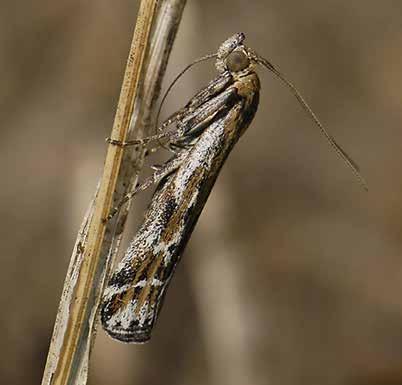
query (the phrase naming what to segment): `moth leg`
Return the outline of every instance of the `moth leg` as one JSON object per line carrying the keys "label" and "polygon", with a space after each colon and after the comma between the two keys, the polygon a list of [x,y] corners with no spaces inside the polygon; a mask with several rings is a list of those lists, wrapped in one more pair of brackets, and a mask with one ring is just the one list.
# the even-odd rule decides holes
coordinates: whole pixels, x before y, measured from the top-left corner
{"label": "moth leg", "polygon": [[152,139],[145,138],[134,140],[122,141],[109,138],[111,137],[106,138],[106,141],[110,144],[123,148],[131,146],[138,146],[147,144],[147,143],[153,139],[153,137],[154,136],[148,138],[152,138]]}
{"label": "moth leg", "polygon": [[176,170],[181,164],[188,152],[184,151],[174,157],[159,168],[149,177],[145,179],[142,183],[138,185],[131,191],[125,195],[115,208],[112,209],[106,220],[107,221],[114,217],[120,210],[124,204],[131,200],[134,196],[140,192],[145,190],[151,186],[159,182],[166,176],[170,174]]}
{"label": "moth leg", "polygon": [[[165,146],[160,143],[159,143],[155,146],[150,148],[146,148],[144,154],[144,158],[146,158],[152,154],[156,152],[162,147],[172,153],[176,155],[178,154],[178,151],[169,147],[170,146]],[[127,142],[123,142],[107,138],[106,141],[113,145],[119,146],[123,148],[128,146],[131,145],[135,145],[135,143]]]}
{"label": "moth leg", "polygon": [[116,140],[111,138],[107,138],[106,141],[111,144],[124,148],[130,146],[140,145],[144,145],[152,141],[158,141],[164,139],[168,139],[169,141],[175,138],[182,136],[184,132],[184,128],[180,124],[176,130],[172,130],[153,135],[143,138],[134,140],[122,141]]}
{"label": "moth leg", "polygon": [[111,144],[124,148],[130,146],[140,145],[144,145],[152,141],[159,141],[159,147],[164,147],[160,140],[168,138],[168,141],[170,137],[177,135],[182,135],[183,129],[180,129],[178,124],[176,130],[162,131],[169,126],[173,124],[178,122],[183,111],[179,110],[173,114],[160,125],[157,129],[160,133],[153,135],[147,137],[139,139],[125,141],[121,141],[110,138],[110,137],[106,138],[106,141]]}

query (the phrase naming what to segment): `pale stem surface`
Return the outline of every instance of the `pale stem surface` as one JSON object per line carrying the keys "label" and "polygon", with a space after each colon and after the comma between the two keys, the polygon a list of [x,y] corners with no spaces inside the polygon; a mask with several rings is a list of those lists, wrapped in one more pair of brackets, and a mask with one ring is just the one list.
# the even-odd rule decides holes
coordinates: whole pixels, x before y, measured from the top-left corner
{"label": "pale stem surface", "polygon": [[[95,196],[88,209],[78,234],[65,281],[54,328],[43,378],[42,385],[86,384],[90,350],[94,342],[96,314],[110,265],[118,249],[126,218],[129,205],[124,208],[118,217],[106,224],[102,221],[108,214],[110,210],[134,185],[143,162],[143,151],[124,151],[117,146],[109,145],[107,153],[103,175],[99,183]],[[137,20],[111,136],[115,139],[124,141],[131,137],[138,138],[149,134],[155,103],[159,94],[164,73],[185,4],[185,0],[166,0],[159,3],[155,0],[142,0],[138,14]]]}

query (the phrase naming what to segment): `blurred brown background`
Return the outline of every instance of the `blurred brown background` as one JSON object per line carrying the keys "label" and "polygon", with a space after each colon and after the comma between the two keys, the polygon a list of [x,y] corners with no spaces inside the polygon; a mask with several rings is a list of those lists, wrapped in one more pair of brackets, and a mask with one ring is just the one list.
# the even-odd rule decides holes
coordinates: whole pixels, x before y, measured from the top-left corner
{"label": "blurred brown background", "polygon": [[[327,385],[402,384],[402,181],[398,171],[402,162],[401,139],[402,103],[402,1],[282,0],[239,1],[188,0],[165,80],[165,85],[189,62],[205,53],[214,52],[220,43],[236,31],[246,32],[248,44],[276,64],[297,85],[325,125],[361,167],[371,190],[365,194],[350,172],[329,147],[287,89],[262,68],[261,106],[253,123],[229,159],[203,213],[173,281],[151,342],[142,346],[118,344],[99,331],[90,371],[90,384],[222,384]],[[1,123],[0,160],[5,173],[0,194],[1,230],[1,326],[3,341],[0,356],[0,384],[39,384],[64,278],[76,234],[101,172],[106,146],[103,139],[110,133],[138,5],[137,1],[8,1],[2,1],[0,16],[0,115]],[[164,109],[166,115],[182,105],[214,75],[213,64],[203,64],[184,76]],[[138,219],[150,193],[140,196],[133,207]],[[135,233],[135,223],[127,228],[128,238]]]}

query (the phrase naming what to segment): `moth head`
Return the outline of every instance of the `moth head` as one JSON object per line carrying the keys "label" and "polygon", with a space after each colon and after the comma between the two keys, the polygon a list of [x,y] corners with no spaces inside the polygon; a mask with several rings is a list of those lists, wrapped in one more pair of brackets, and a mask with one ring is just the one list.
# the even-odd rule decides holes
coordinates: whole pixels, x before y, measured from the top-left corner
{"label": "moth head", "polygon": [[250,64],[250,59],[247,50],[243,44],[245,37],[244,33],[236,33],[225,41],[219,48],[217,54],[216,67],[219,72],[223,72],[228,70],[231,72],[238,72],[243,70],[247,68]]}
{"label": "moth head", "polygon": [[245,39],[245,34],[240,32],[235,34],[222,43],[219,48],[217,52],[217,58],[223,60],[234,50],[238,47],[243,45],[243,43]]}

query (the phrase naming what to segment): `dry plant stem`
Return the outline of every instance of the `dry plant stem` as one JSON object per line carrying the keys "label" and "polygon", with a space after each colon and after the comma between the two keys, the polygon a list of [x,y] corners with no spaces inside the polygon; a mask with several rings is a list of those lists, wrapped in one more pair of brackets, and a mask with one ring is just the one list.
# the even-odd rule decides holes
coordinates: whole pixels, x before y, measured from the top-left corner
{"label": "dry plant stem", "polygon": [[[93,210],[90,210],[82,228],[83,234],[78,234],[84,239],[84,243],[78,241],[74,250],[72,266],[77,264],[75,254],[82,254],[82,261],[72,289],[71,282],[66,281],[63,296],[66,289],[73,292],[71,298],[68,309],[59,309],[44,374],[42,384],[67,385],[86,383],[87,371],[89,346],[90,328],[87,322],[96,313],[95,298],[100,297],[95,293],[99,291],[99,280],[103,273],[99,271],[100,263],[101,249],[105,232],[105,224],[103,219],[107,217],[111,207],[113,194],[115,190],[122,158],[122,149],[117,146],[109,146],[107,153],[103,175],[94,202]],[[142,0],[141,2],[118,105],[112,132],[112,137],[122,141],[126,140],[134,105],[140,83],[140,76],[149,39],[151,27],[156,15],[157,0]],[[70,273],[66,279],[71,280]],[[58,320],[64,323],[57,325]]]}
{"label": "dry plant stem", "polygon": [[[70,323],[70,310],[76,297],[76,289],[78,278],[83,274],[81,270],[87,268],[87,264],[83,264],[83,250],[88,250],[88,243],[89,225],[94,213],[94,201],[92,201],[79,232],[68,270],[56,320],[43,379],[42,385],[55,384],[86,384],[90,349],[94,341],[94,326],[96,319],[96,312],[100,299],[107,270],[118,249],[129,205],[125,206],[119,217],[107,223],[99,257],[94,268],[93,285],[86,288],[99,288],[88,293],[87,310],[84,315],[81,325],[84,329],[74,347],[75,351],[71,358],[70,374],[64,377],[64,382],[60,382],[62,377],[55,376],[61,364],[60,358],[66,353],[65,340]],[[133,113],[127,136],[132,136],[136,138],[149,135],[152,126],[151,115],[155,108],[155,103],[159,94],[162,80],[173,43],[186,1],[182,0],[165,0],[160,3],[153,29],[150,51],[146,53],[145,61],[140,79],[137,83]],[[113,200],[118,203],[135,183],[137,174],[142,165],[142,152],[130,152],[126,150],[123,154]],[[126,74],[122,92],[127,91],[127,76]],[[151,24],[150,18],[144,20],[144,15],[140,13],[139,17],[147,23]],[[95,197],[100,192],[98,187]],[[117,228],[117,234],[112,233]],[[133,58],[132,51],[129,58]],[[112,251],[111,244],[115,246]],[[116,135],[114,130],[111,135]]]}

